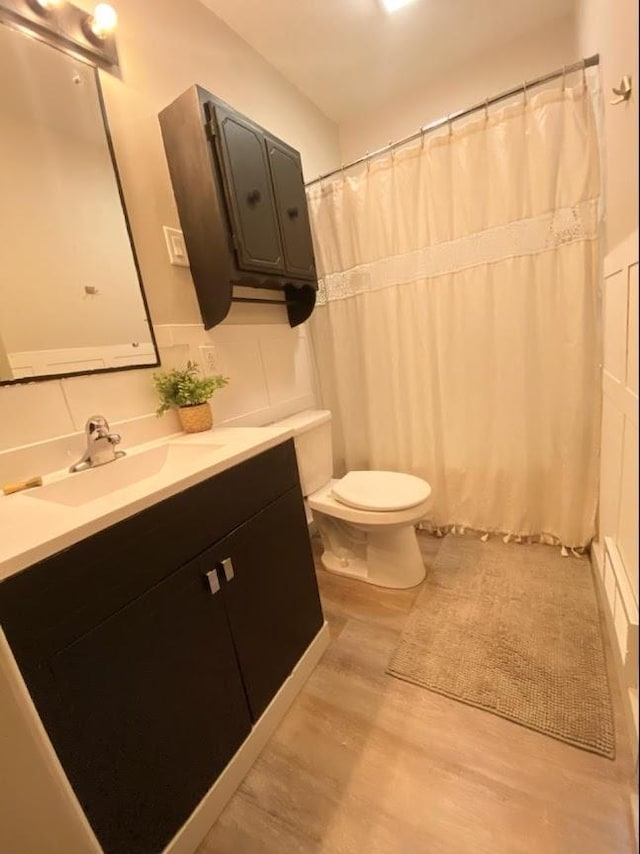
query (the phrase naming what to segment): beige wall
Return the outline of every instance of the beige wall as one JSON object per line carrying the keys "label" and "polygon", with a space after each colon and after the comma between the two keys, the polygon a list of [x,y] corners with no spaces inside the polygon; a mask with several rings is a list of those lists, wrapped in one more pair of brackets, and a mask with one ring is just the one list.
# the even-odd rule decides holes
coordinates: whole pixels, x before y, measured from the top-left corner
{"label": "beige wall", "polygon": [[197,0],[119,0],[118,46],[121,60],[122,80],[102,74],[106,104],[127,204],[154,323],[184,323],[201,322],[188,270],[167,265],[162,225],[179,226],[157,119],[158,112],[192,84],[199,83],[300,150],[306,175],[334,166],[338,158],[336,126],[279,73]]}
{"label": "beige wall", "polygon": [[355,115],[340,125],[341,162],[347,162],[416,131],[424,124],[468,106],[518,84],[522,80],[530,79],[567,64],[580,58],[576,42],[574,20],[567,18],[548,28],[510,42],[488,53],[484,53],[453,69],[430,84],[410,91],[369,113]]}
{"label": "beige wall", "polygon": [[7,351],[2,338],[2,336],[0,333],[0,377],[7,377],[11,376],[11,368],[8,360]]}
{"label": "beige wall", "polygon": [[[601,77],[604,95],[605,167],[607,222],[607,252],[612,250],[638,229],[638,83],[638,0],[580,0],[578,6],[577,25],[579,45],[584,52],[600,54]],[[613,107],[609,102],[613,97],[612,88],[618,86],[621,78],[625,73],[632,77],[634,89],[630,102]]]}
{"label": "beige wall", "polygon": [[[154,324],[164,324],[162,356],[171,363],[203,345],[202,326],[189,270],[169,265],[161,226],[179,226],[156,113],[193,83],[200,83],[299,149],[307,176],[332,168],[339,162],[337,127],[290,83],[197,0],[117,0],[120,77],[102,74],[106,105],[145,288]],[[121,427],[124,442],[140,441],[153,432],[167,432],[176,427],[170,417],[157,422],[153,413],[156,403],[151,387],[151,371],[132,372],[0,388],[0,484],[11,477],[33,474],[67,464],[82,444],[82,438],[59,439],[82,429],[85,418],[97,409]],[[232,381],[224,415],[230,419],[250,417],[256,409],[266,418],[263,396],[258,407],[251,395],[256,382],[277,389],[277,407],[282,411],[287,393],[293,401],[307,394],[312,377],[300,377],[300,348],[306,348],[306,339],[287,327],[284,309],[251,307],[252,311],[232,309],[232,321],[243,324],[224,334],[209,333],[206,339],[218,363],[226,368],[231,363]],[[256,375],[255,368],[232,361],[227,354],[255,351],[255,332],[249,324],[257,319],[280,325],[278,360],[264,369],[278,372],[276,377]],[[92,1],[82,2],[88,10]]]}

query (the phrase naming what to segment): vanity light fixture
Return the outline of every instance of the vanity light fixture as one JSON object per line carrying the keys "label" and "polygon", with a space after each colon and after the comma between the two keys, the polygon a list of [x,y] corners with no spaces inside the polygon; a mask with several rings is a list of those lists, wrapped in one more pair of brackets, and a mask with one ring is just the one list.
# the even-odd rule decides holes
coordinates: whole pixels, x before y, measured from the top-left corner
{"label": "vanity light fixture", "polygon": [[414,1],[412,0],[381,0],[382,5],[387,14],[391,14],[397,11],[401,8]]}
{"label": "vanity light fixture", "polygon": [[115,31],[117,24],[117,14],[115,9],[107,3],[99,3],[96,6],[91,17],[87,20],[87,26],[91,37],[102,41]]}
{"label": "vanity light fixture", "polygon": [[114,32],[117,25],[117,13],[109,3],[97,3],[91,15],[68,0],[0,0],[0,22],[15,27],[24,33],[44,41],[77,58],[81,58],[103,68],[110,69],[118,66],[118,58]]}

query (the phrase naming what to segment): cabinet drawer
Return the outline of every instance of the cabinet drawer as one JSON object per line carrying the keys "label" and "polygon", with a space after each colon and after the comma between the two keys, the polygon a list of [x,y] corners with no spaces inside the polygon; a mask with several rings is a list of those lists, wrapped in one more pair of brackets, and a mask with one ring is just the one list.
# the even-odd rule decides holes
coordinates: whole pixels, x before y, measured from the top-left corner
{"label": "cabinet drawer", "polygon": [[299,483],[293,441],[290,440],[161,502],[98,533],[6,580],[0,586],[0,620],[19,665],[25,673],[40,659],[69,644],[246,521],[275,499]]}

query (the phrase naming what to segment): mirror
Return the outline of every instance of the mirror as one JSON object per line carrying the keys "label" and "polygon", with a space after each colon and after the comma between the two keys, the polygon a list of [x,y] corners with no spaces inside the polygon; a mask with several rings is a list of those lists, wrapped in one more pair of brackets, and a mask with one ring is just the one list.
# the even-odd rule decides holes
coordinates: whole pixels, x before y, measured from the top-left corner
{"label": "mirror", "polygon": [[156,365],[159,361],[125,211],[105,115],[98,74],[94,68],[42,42],[0,24],[0,316],[0,384]]}

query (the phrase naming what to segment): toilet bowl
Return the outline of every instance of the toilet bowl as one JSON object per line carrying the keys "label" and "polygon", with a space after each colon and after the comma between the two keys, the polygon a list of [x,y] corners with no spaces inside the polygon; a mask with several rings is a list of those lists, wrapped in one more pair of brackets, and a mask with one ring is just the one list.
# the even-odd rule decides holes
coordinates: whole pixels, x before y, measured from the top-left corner
{"label": "toilet bowl", "polygon": [[278,423],[293,430],[296,455],[305,503],[311,513],[323,543],[322,565],[330,572],[387,588],[408,588],[419,584],[425,578],[425,569],[416,536],[415,525],[426,515],[431,489],[427,482],[412,475],[386,471],[352,471],[339,480],[332,477],[331,413],[326,410],[305,410]]}

